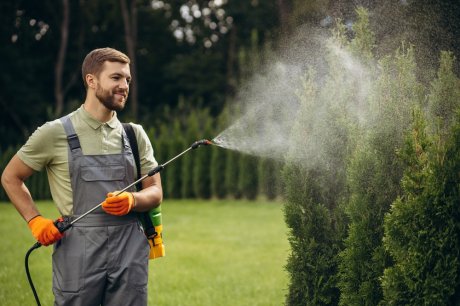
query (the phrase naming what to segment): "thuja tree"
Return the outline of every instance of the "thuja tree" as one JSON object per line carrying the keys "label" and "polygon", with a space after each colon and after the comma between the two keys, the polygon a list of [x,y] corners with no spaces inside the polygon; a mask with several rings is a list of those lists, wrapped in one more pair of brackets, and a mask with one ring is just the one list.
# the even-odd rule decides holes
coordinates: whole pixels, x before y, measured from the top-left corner
{"label": "thuja tree", "polygon": [[241,158],[241,154],[231,150],[227,150],[226,155],[226,161],[224,179],[224,184],[227,191],[228,195],[232,196],[237,199],[241,198],[242,194],[238,187],[239,165],[239,159]]}
{"label": "thuja tree", "polygon": [[[151,139],[155,158],[158,164],[162,164],[166,162],[170,158],[169,153],[170,155],[170,145],[171,141],[170,130],[168,126],[163,123],[157,130],[153,129],[149,130],[149,138]],[[169,174],[167,171],[162,171],[160,175],[161,175],[162,184],[163,190],[163,194],[165,198],[169,197],[167,183]]]}
{"label": "thuja tree", "polygon": [[[167,169],[161,173],[167,173],[166,179],[161,180],[165,183],[164,189],[169,198],[181,198],[182,182],[182,168],[183,160],[179,158],[172,163],[168,164]],[[182,136],[182,132],[180,122],[177,118],[172,124],[172,129],[162,130],[168,134],[166,134],[168,138],[168,155],[167,160],[160,161],[163,163],[172,158],[181,152],[187,147]]]}
{"label": "thuja tree", "polygon": [[227,152],[217,147],[210,148],[211,152],[211,172],[210,176],[211,180],[211,188],[213,196],[217,197],[217,198],[221,199],[225,198],[228,194],[225,184],[225,168],[227,156]]}
{"label": "thuja tree", "polygon": [[259,158],[251,155],[245,154],[241,154],[239,159],[238,168],[239,166],[238,175],[238,182],[237,187],[242,196],[250,200],[254,200],[258,194],[258,168]]}
{"label": "thuja tree", "polygon": [[[206,198],[206,199],[211,197],[211,150],[208,148],[202,148],[204,149],[199,149],[194,152],[193,175],[193,186],[196,197],[201,198]],[[196,117],[198,118],[200,134],[196,140],[204,138],[209,138],[212,134],[211,129],[213,124],[213,120],[209,114],[209,109],[203,109],[194,111]]]}
{"label": "thuja tree", "polygon": [[458,243],[459,188],[460,154],[459,150],[460,130],[460,125],[457,124],[447,145],[445,154],[442,148],[435,148],[432,141],[424,132],[424,125],[417,123],[408,139],[402,154],[408,165],[403,182],[404,194],[393,203],[391,211],[385,219],[385,246],[393,257],[395,263],[386,270],[382,281],[386,303],[393,305],[449,305],[458,286],[458,272],[459,266],[458,255],[460,251]]}
{"label": "thuja tree", "polygon": [[286,164],[283,171],[283,175],[286,186],[285,191],[286,203],[284,208],[286,222],[289,228],[289,239],[291,247],[291,253],[286,267],[289,273],[290,279],[289,290],[286,301],[286,305],[319,305],[332,304],[338,299],[338,295],[333,278],[334,274],[331,268],[335,266],[333,255],[334,251],[332,245],[332,223],[328,209],[323,201],[318,171],[302,163],[302,157],[306,155],[305,149],[308,148],[305,128],[309,126],[309,114],[313,108],[315,99],[317,95],[317,89],[314,83],[313,74],[305,82],[301,109],[292,134],[292,139],[300,145],[291,147],[288,153]]}
{"label": "thuja tree", "polygon": [[[330,42],[325,50],[325,55],[328,73],[316,77],[311,72],[306,80],[303,91],[300,95],[301,109],[292,134],[293,143],[284,172],[286,197],[287,201],[285,213],[287,223],[291,230],[290,239],[292,251],[287,267],[291,277],[290,291],[287,299],[288,305],[334,305],[339,303],[338,253],[343,249],[345,220],[342,208],[349,197],[347,186],[347,173],[348,159],[353,151],[360,136],[358,132],[362,115],[366,113],[367,94],[371,79],[369,65],[372,56],[373,36],[368,29],[367,12],[363,9],[359,9],[353,41],[349,42],[345,33],[345,26],[339,23]],[[319,80],[322,84],[320,90],[314,83]]]}
{"label": "thuja tree", "polygon": [[340,286],[341,292],[340,305],[377,305],[383,296],[380,284],[380,279],[384,269],[388,264],[389,258],[382,245],[383,229],[383,216],[388,210],[391,204],[401,192],[399,183],[402,176],[403,166],[396,153],[402,146],[405,132],[411,119],[410,112],[412,107],[421,103],[422,99],[422,86],[416,81],[414,53],[412,48],[398,50],[394,56],[388,56],[380,61],[381,69],[375,83],[376,85],[369,100],[371,112],[368,118],[371,123],[366,127],[355,152],[351,155],[347,178],[350,194],[345,209],[349,222],[348,232],[345,241],[345,248],[340,255]]}
{"label": "thuja tree", "polygon": [[[289,305],[333,305],[338,303],[339,293],[337,285],[337,255],[341,247],[341,219],[338,212],[339,203],[344,194],[344,163],[348,141],[348,128],[345,117],[337,117],[341,105],[331,104],[330,101],[337,101],[317,88],[315,73],[311,70],[305,79],[303,89],[299,96],[301,104],[292,132],[291,140],[292,144],[286,158],[286,164],[283,170],[283,176],[285,184],[285,219],[290,230],[289,237],[291,248],[291,253],[288,259],[287,268],[290,275],[290,284],[286,302]],[[332,88],[334,81],[329,81],[322,89],[336,95]],[[335,80],[341,79],[335,75]]]}
{"label": "thuja tree", "polygon": [[[414,124],[410,134],[408,134],[404,148],[401,152],[401,157],[407,166],[402,180],[403,194],[393,204],[391,210],[385,218],[385,230],[384,245],[395,262],[385,270],[382,282],[385,303],[392,305],[457,305],[460,297],[459,278],[460,266],[458,256],[460,252],[459,238],[460,180],[460,115],[458,111],[458,88],[459,80],[452,72],[452,55],[443,52],[437,80],[433,81],[429,98],[431,116],[429,122],[434,123],[434,127],[426,128],[426,122],[421,112],[414,112]],[[435,132],[428,135],[427,130]],[[444,117],[449,120],[437,120]]]}
{"label": "thuja tree", "polygon": [[280,162],[272,159],[266,158],[261,158],[259,164],[259,193],[265,196],[267,199],[272,200],[276,198],[278,194],[280,189],[279,182],[280,181],[278,178],[281,172],[280,167]]}
{"label": "thuja tree", "polygon": [[[356,57],[361,53],[365,54],[368,61],[372,35],[360,28],[355,34],[355,40],[363,40],[362,44],[355,43],[349,47],[344,33],[345,27],[340,23],[325,52],[328,73],[316,77],[311,72],[305,82],[304,90],[300,95],[301,109],[292,134],[293,143],[284,172],[286,197],[287,201],[285,213],[287,223],[291,230],[290,239],[292,251],[287,267],[291,277],[290,291],[286,301],[290,305],[335,305],[339,303],[338,271],[338,254],[343,248],[344,229],[345,223],[341,206],[349,196],[346,186],[346,172],[349,156],[356,145],[358,125],[362,112],[358,110],[365,102],[365,90],[370,81],[366,67]],[[365,11],[360,10],[358,24],[367,24]],[[314,83],[319,80],[322,85],[320,90]]]}
{"label": "thuja tree", "polygon": [[[225,181],[226,171],[226,166],[228,154],[229,150],[223,150],[222,148],[213,146],[211,149],[211,186],[212,194],[216,197],[220,199],[225,198],[229,193],[226,187]],[[228,110],[226,107],[217,118],[216,123],[217,130],[213,131],[216,133],[220,132],[227,126]],[[216,137],[216,134],[212,135]]]}
{"label": "thuja tree", "polygon": [[441,134],[445,134],[452,121],[455,116],[455,111],[460,105],[460,87],[459,78],[454,74],[453,69],[456,59],[451,52],[442,51],[440,58],[440,66],[437,73],[437,77],[431,84],[431,88],[429,96],[429,105],[430,117],[434,119],[436,128],[440,130]]}
{"label": "thuja tree", "polygon": [[[196,155],[194,154],[184,154],[182,162],[182,188],[181,190],[182,198],[193,198],[196,196],[194,186],[193,184],[194,180],[193,171],[194,173],[194,166]],[[189,145],[196,141],[200,135],[199,128],[199,119],[195,111],[191,111],[185,119],[186,128],[184,132],[185,142]]]}

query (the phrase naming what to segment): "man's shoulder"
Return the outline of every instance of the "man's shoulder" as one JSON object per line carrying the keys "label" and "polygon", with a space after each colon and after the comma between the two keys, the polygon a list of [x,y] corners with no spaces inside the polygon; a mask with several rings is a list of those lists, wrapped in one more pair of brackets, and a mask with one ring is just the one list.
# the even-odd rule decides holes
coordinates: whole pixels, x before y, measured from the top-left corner
{"label": "man's shoulder", "polygon": [[141,124],[139,124],[132,122],[128,122],[130,123],[121,123],[124,124],[128,124],[132,126],[135,131],[138,130],[143,130],[143,128]]}
{"label": "man's shoulder", "polygon": [[[65,132],[62,120],[65,116],[62,116],[62,117],[52,120],[46,122],[42,125],[38,127],[34,133],[35,134],[42,135],[42,137],[46,134],[46,138],[52,141],[56,141],[65,138]],[[78,113],[75,111],[70,113],[67,115],[71,120],[73,124],[74,122],[76,113]]]}
{"label": "man's shoulder", "polygon": [[144,129],[142,125],[141,124],[137,124],[132,122],[127,123],[132,127],[135,134],[138,140],[147,136],[147,134]]}
{"label": "man's shoulder", "polygon": [[62,123],[59,119],[55,119],[55,120],[48,121],[46,122],[42,125],[38,127],[34,133],[40,134],[47,135],[51,137],[61,134],[63,131],[63,127]]}
{"label": "man's shoulder", "polygon": [[152,147],[151,142],[149,137],[142,125],[131,122],[128,123],[132,126],[138,145],[139,149],[140,152]]}

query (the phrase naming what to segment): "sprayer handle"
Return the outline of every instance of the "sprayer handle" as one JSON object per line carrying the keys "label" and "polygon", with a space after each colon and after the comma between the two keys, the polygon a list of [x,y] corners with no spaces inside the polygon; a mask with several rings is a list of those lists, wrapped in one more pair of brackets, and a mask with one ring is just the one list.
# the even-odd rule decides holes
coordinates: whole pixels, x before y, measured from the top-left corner
{"label": "sprayer handle", "polygon": [[54,224],[58,229],[60,233],[63,233],[69,229],[72,225],[72,224],[68,218],[64,217],[65,218],[61,217],[54,221]]}
{"label": "sprayer handle", "polygon": [[157,173],[158,173],[164,169],[164,165],[158,165],[158,166],[149,171],[147,175],[150,176],[152,176],[156,174]]}
{"label": "sprayer handle", "polygon": [[190,148],[192,149],[196,149],[197,148],[201,145],[208,145],[212,144],[212,142],[206,139],[201,139],[203,140],[196,141],[192,144]]}

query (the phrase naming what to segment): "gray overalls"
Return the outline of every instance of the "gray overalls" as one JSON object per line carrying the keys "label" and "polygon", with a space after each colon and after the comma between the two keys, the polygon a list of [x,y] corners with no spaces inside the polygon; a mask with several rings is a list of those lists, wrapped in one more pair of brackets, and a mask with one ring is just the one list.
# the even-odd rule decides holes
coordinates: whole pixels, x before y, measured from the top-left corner
{"label": "gray overalls", "polygon": [[[138,306],[147,305],[147,291],[149,246],[135,213],[132,212],[124,216],[115,216],[106,213],[100,208],[75,223],[55,245],[53,256],[53,290],[55,297],[55,305],[79,305],[84,306],[111,305],[133,305]],[[69,218],[75,218],[102,202],[108,192],[122,189],[134,181],[135,176],[134,171],[135,167],[133,155],[124,130],[122,128],[122,150],[120,154],[98,155],[83,155],[78,138],[69,117],[61,118],[67,137],[69,145],[68,163],[73,193],[73,215]]]}

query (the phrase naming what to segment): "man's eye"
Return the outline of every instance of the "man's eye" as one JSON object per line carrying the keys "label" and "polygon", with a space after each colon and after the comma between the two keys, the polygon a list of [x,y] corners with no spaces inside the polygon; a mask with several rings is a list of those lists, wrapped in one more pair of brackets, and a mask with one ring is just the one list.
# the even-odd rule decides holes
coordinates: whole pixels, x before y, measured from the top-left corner
{"label": "man's eye", "polygon": [[117,77],[112,77],[113,80],[119,80],[121,78]]}

